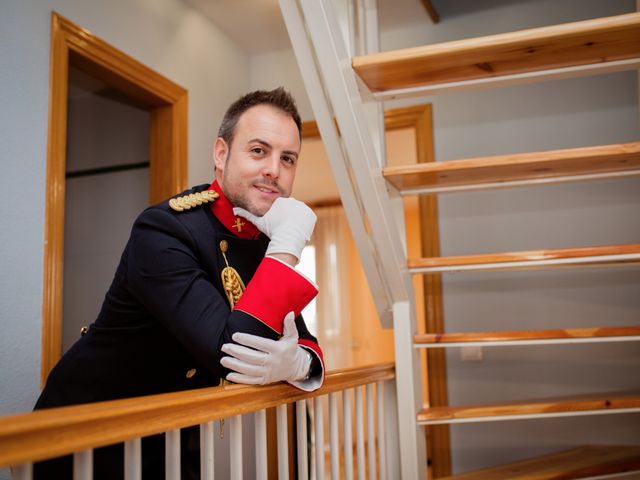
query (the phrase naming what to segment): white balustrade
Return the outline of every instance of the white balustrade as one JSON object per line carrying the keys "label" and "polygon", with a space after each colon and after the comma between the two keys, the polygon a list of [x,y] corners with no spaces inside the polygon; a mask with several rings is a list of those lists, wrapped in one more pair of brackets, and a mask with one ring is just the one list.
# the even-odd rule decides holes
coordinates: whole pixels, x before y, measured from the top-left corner
{"label": "white balustrade", "polygon": [[323,397],[315,397],[313,404],[314,420],[315,443],[316,480],[325,480],[325,466],[324,443],[324,427],[323,404]]}
{"label": "white balustrade", "polygon": [[255,447],[256,469],[256,480],[267,480],[268,475],[267,442],[266,409],[261,409],[263,410],[256,411],[254,415],[255,429]]}
{"label": "white balustrade", "polygon": [[[165,423],[165,479],[179,480],[181,476],[181,429],[199,424],[200,456],[200,471],[202,480],[214,480],[214,466],[229,472],[223,476],[236,480],[243,480],[243,468],[247,463],[250,472],[255,470],[255,479],[267,480],[271,458],[268,453],[266,409],[276,405],[278,479],[289,479],[289,453],[295,451],[296,477],[301,480],[348,479],[364,479],[368,470],[368,479],[393,477],[397,469],[397,435],[387,440],[385,432],[393,434],[396,420],[385,413],[385,403],[389,409],[395,406],[395,388],[385,388],[384,382],[393,381],[393,365],[386,365],[337,372],[334,380],[323,391],[303,394],[286,386],[272,386],[240,395],[241,389],[204,392],[194,395],[184,391],[184,397],[158,398],[153,402],[131,399],[131,404],[119,409],[94,411],[86,406],[61,408],[45,422],[28,414],[0,420],[0,466],[12,466],[12,480],[32,480],[33,463],[28,458],[41,459],[43,450],[51,448],[51,457],[73,454],[73,480],[91,480],[93,476],[93,449],[105,445],[105,439],[113,439],[119,428],[124,448],[124,480],[140,480],[142,476],[142,436],[162,434],[156,427]],[[254,414],[255,458],[243,458],[242,415]],[[224,460],[215,456],[214,446],[217,442],[217,425],[222,411],[229,449],[228,465],[221,464]],[[295,450],[289,450],[288,405],[295,405]],[[253,408],[247,408],[254,393],[264,396]],[[61,439],[55,446],[44,440],[56,435]],[[330,472],[325,472],[327,459],[330,464]],[[193,415],[194,423],[188,423],[188,415]],[[328,450],[324,433],[328,428]],[[357,459],[354,463],[354,440]],[[76,430],[66,428],[75,423]],[[291,400],[287,401],[288,393],[293,393]],[[328,418],[324,417],[327,403]],[[366,391],[366,405],[362,396]]]}
{"label": "white balustrade", "polygon": [[131,440],[126,441],[124,447],[125,450],[124,471],[125,480],[141,480],[141,438],[136,438]]}
{"label": "white balustrade", "polygon": [[213,440],[214,430],[214,422],[210,421],[200,425],[200,457],[201,479],[204,480],[214,480],[214,444]]}
{"label": "white balustrade", "polygon": [[308,473],[309,469],[308,460],[308,444],[307,421],[307,415],[306,400],[296,401],[296,406],[297,448],[298,480],[308,480]]}
{"label": "white balustrade", "polygon": [[83,450],[85,451],[78,452],[73,455],[73,476],[74,480],[92,480],[93,476],[93,450]]}

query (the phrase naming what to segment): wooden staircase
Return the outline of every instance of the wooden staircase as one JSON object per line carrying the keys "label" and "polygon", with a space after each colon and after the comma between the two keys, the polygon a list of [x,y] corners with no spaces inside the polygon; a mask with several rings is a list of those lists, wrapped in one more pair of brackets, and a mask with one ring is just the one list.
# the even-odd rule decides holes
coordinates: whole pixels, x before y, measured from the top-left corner
{"label": "wooden staircase", "polygon": [[383,168],[383,177],[403,195],[452,192],[535,184],[568,182],[636,175],[640,175],[640,142],[529,153],[427,163],[394,167]]}
{"label": "wooden staircase", "polygon": [[440,93],[445,90],[464,89],[474,86],[503,85],[507,82],[516,83],[536,81],[547,78],[562,78],[593,73],[602,73],[638,67],[638,52],[640,48],[640,13],[631,13],[617,16],[564,24],[387,52],[375,53],[354,58],[352,63],[354,71],[376,97],[386,99],[417,94]]}
{"label": "wooden staircase", "polygon": [[[617,475],[640,470],[640,447],[634,446],[586,446],[574,449],[508,464],[497,467],[484,469],[452,477],[443,477],[443,480],[557,480],[567,480],[600,477],[607,475]],[[621,478],[631,479],[633,477],[626,476]]]}
{"label": "wooden staircase", "polygon": [[[423,436],[414,426],[584,415],[640,412],[640,392],[619,392],[479,405],[421,407],[419,365],[418,349],[469,346],[522,346],[570,343],[640,341],[640,326],[631,326],[487,332],[431,333],[418,335],[408,278],[412,275],[473,271],[490,271],[622,266],[640,263],[640,243],[631,244],[411,259],[396,250],[400,196],[451,192],[633,176],[640,175],[640,142],[455,160],[388,168],[378,147],[380,132],[371,100],[376,101],[479,88],[493,87],[640,68],[640,12],[375,54],[377,44],[367,27],[376,20],[360,17],[357,29],[365,38],[345,45],[337,12],[328,0],[280,0],[283,13],[345,207],[375,297],[385,294],[387,301],[377,301],[381,319],[392,310],[396,341],[401,478],[426,478]],[[640,447],[585,447],[528,461],[453,477],[462,479],[537,478],[582,478],[580,474],[600,475],[640,469]],[[403,418],[412,415],[411,424]]]}

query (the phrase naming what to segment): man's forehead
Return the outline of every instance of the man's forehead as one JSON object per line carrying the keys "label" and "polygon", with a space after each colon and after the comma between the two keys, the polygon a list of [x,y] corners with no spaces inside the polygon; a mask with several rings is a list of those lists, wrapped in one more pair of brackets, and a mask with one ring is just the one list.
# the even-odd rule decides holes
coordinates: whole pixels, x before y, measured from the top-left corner
{"label": "man's forehead", "polygon": [[236,136],[243,136],[242,142],[249,142],[254,138],[258,138],[268,142],[268,138],[275,138],[289,143],[288,149],[297,144],[297,149],[300,149],[300,143],[299,132],[296,123],[290,115],[278,108],[267,104],[262,104],[251,107],[241,115],[236,126]]}

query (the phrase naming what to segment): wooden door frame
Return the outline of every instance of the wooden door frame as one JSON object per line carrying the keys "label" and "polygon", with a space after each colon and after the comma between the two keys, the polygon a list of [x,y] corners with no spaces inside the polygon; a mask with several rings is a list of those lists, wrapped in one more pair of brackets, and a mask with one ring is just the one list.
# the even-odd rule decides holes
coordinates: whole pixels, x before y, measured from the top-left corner
{"label": "wooden door frame", "polygon": [[72,66],[100,80],[130,98],[133,103],[151,112],[149,156],[150,203],[154,203],[185,189],[187,181],[187,122],[188,92],[183,88],[56,13],[52,11],[49,92],[49,114],[46,185],[43,299],[42,304],[42,334],[41,385],[61,355],[64,241],[65,179],[67,123],[68,68]]}
{"label": "wooden door frame", "polygon": [[[385,130],[412,128],[415,133],[417,163],[435,162],[433,131],[432,105],[426,104],[416,106],[385,110]],[[448,406],[448,397],[446,359],[444,349],[422,349],[422,357],[426,364],[422,372],[425,385],[425,404],[432,406]],[[419,196],[419,205],[421,252],[422,257],[440,257],[439,226],[437,196],[432,194]],[[425,427],[425,434],[427,438],[427,455],[429,462],[430,477],[437,478],[451,475],[450,437],[448,425]],[[434,333],[443,333],[444,327],[441,274],[424,275],[423,292],[425,317],[423,327],[425,332]],[[303,122],[302,129],[303,139],[318,138],[320,134],[315,121]]]}

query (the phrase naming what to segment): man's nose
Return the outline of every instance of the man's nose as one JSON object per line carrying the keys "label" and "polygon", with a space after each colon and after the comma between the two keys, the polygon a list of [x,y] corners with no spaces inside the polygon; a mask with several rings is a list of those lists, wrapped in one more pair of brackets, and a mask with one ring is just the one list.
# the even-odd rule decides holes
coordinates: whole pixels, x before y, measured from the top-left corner
{"label": "man's nose", "polygon": [[275,179],[279,178],[280,164],[280,159],[279,155],[274,153],[274,154],[269,156],[265,161],[263,168],[263,176]]}

